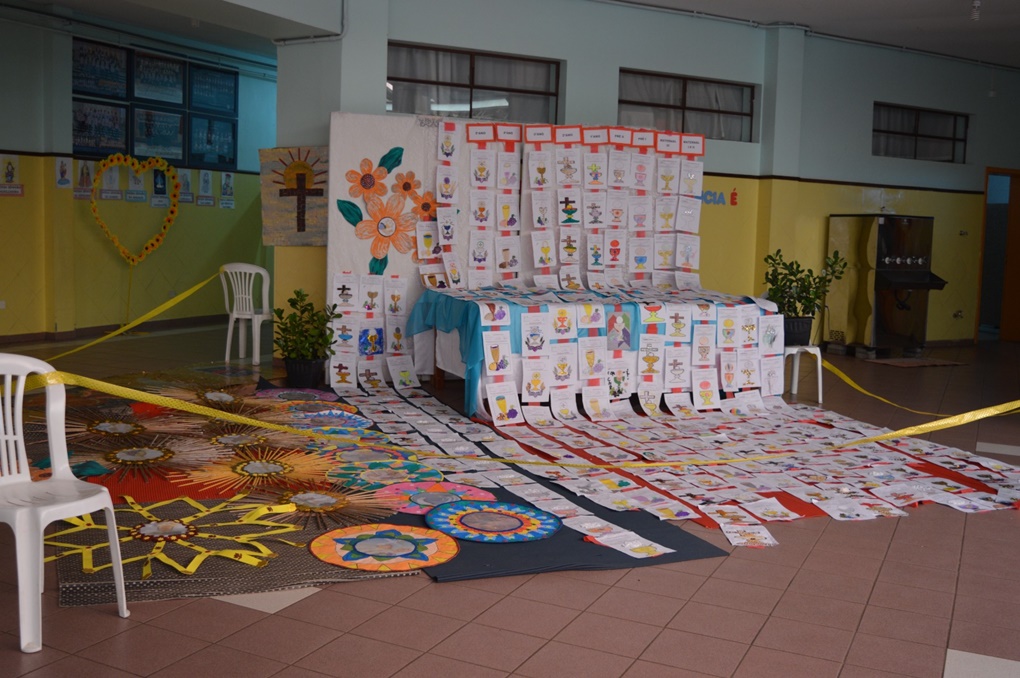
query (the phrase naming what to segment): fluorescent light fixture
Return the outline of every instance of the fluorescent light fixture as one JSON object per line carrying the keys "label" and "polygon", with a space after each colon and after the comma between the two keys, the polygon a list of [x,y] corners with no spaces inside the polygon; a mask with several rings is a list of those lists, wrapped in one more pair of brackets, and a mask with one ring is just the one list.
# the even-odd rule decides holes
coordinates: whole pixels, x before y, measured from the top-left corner
{"label": "fluorescent light fixture", "polygon": [[394,89],[394,87],[392,83],[387,81],[386,84],[387,89],[391,91],[395,90]]}

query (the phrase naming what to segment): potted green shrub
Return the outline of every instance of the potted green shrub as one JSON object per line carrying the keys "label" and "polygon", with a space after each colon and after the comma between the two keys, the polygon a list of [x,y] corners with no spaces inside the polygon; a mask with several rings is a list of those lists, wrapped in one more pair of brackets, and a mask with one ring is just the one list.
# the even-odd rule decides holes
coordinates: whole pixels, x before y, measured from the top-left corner
{"label": "potted green shrub", "polygon": [[822,270],[817,274],[810,268],[805,268],[796,260],[786,261],[780,248],[765,257],[766,269],[765,282],[767,286],[766,297],[777,304],[779,313],[784,315],[785,344],[790,345],[806,345],[810,343],[812,322],[818,311],[823,307],[825,297],[832,281],[842,279],[847,267],[847,261],[836,250],[826,258]]}
{"label": "potted green shrub", "polygon": [[321,386],[325,380],[326,360],[335,353],[332,347],[334,333],[331,321],[337,317],[335,304],[317,310],[303,289],[297,289],[287,303],[291,310],[287,312],[280,308],[274,308],[274,345],[284,359],[287,373],[287,386],[294,388],[315,388]]}

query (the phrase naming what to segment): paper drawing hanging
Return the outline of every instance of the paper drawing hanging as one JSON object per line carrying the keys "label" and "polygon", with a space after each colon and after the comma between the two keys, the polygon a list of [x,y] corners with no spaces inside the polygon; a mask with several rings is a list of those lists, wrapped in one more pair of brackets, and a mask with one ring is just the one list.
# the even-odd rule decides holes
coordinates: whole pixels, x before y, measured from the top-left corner
{"label": "paper drawing hanging", "polygon": [[263,244],[269,246],[324,246],[327,242],[327,213],[328,147],[292,147],[259,149],[263,236]]}

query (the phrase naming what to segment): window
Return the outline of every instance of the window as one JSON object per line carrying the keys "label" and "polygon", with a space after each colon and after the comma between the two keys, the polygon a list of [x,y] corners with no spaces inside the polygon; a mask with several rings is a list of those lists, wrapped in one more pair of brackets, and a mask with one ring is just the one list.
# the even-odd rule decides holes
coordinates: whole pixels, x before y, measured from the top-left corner
{"label": "window", "polygon": [[556,123],[558,106],[559,63],[547,60],[390,43],[388,48],[387,111],[490,120],[504,120],[526,123]]}
{"label": "window", "polygon": [[965,163],[968,126],[968,115],[958,114],[875,102],[873,112],[872,154],[878,156],[960,163]]}
{"label": "window", "polygon": [[620,69],[618,121],[621,125],[701,134],[708,138],[750,142],[752,138],[754,87],[750,85]]}

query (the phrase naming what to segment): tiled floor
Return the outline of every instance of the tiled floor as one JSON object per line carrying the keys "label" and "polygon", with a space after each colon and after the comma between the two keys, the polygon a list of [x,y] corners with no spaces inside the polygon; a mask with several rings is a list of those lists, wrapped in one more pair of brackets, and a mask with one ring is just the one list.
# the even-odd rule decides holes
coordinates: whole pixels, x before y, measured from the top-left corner
{"label": "tiled floor", "polygon": [[[0,533],[0,677],[230,676],[294,678],[320,676],[526,676],[530,677],[747,676],[864,678],[883,676],[1016,677],[1020,669],[1020,513],[1011,510],[970,516],[936,504],[910,510],[910,518],[848,523],[819,518],[768,526],[781,544],[768,550],[731,549],[719,533],[694,526],[682,527],[732,553],[726,557],[628,570],[560,573],[438,584],[421,575],[246,597],[134,603],[130,619],[117,618],[114,606],[58,608],[52,566],[44,599],[44,651],[29,656],[18,651],[16,581],[10,531]],[[929,350],[930,356],[967,363],[961,367],[895,368],[843,356],[825,356],[865,389],[917,410],[954,414],[1020,398],[1020,345],[994,342],[966,348]],[[222,361],[224,330],[208,329],[119,338],[54,363],[61,370],[93,377]],[[990,418],[930,435],[936,441],[1020,463],[1020,415]],[[824,407],[872,423],[897,428],[929,421],[933,417],[909,413],[866,396],[825,372]],[[801,373],[800,400],[808,403],[817,398],[814,369],[806,357]],[[0,348],[47,358],[62,349],[36,346]],[[274,376],[269,355],[263,359],[263,375]],[[446,396],[456,400],[456,381]]]}

